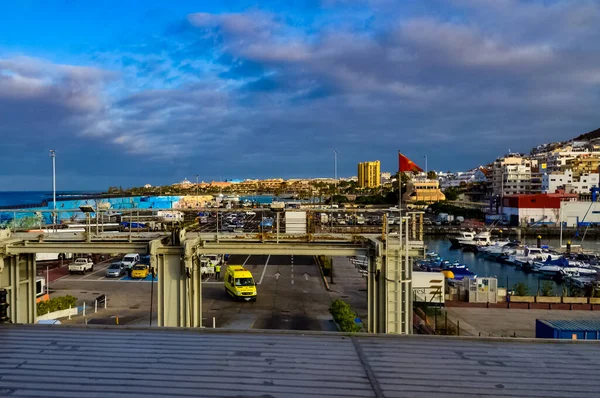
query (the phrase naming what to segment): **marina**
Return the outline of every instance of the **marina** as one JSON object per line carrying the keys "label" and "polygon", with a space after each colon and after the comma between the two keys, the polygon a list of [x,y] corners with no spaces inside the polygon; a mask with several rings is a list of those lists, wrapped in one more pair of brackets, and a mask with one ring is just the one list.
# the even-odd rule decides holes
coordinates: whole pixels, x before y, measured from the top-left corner
{"label": "marina", "polygon": [[[465,250],[453,245],[449,239],[431,238],[426,238],[425,242],[428,252],[437,254],[437,264],[445,263],[447,269],[455,271],[457,266],[467,268],[470,273],[479,277],[497,277],[499,287],[504,287],[510,290],[518,283],[522,283],[526,285],[531,295],[539,291],[541,284],[549,280],[552,284],[553,294],[560,295],[565,287],[570,290],[574,288],[584,289],[586,285],[596,280],[597,270],[597,259],[590,255],[571,258],[567,260],[562,254],[563,250],[551,252],[549,248],[560,248],[560,241],[552,239],[543,242],[542,246],[548,249],[537,248],[536,240],[522,242],[521,247],[514,244],[493,244],[485,247],[489,252]],[[600,250],[600,242],[596,241],[577,242],[583,250],[593,252]],[[466,271],[457,271],[462,274]]]}

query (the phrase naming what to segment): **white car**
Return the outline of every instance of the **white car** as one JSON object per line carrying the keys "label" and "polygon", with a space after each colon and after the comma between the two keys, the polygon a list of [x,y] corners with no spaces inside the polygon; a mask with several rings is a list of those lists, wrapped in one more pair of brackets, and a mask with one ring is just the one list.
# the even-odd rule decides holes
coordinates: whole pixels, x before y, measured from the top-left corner
{"label": "white car", "polygon": [[246,215],[255,215],[257,214],[253,211],[246,211]]}
{"label": "white car", "polygon": [[131,253],[133,254],[128,254],[124,256],[121,262],[126,269],[129,268],[133,268],[133,266],[137,264],[140,260],[140,255],[135,253]]}
{"label": "white car", "polygon": [[69,264],[68,269],[70,274],[72,274],[76,272],[82,273],[83,274],[88,271],[93,271],[93,269],[94,265],[92,260],[88,258],[77,258],[73,263]]}

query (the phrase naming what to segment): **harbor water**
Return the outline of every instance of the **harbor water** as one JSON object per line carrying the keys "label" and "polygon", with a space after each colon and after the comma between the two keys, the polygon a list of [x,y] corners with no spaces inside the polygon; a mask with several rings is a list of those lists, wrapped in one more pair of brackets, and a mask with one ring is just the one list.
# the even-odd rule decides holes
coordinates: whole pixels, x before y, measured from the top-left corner
{"label": "harbor water", "polygon": [[[514,285],[521,282],[527,285],[531,294],[535,294],[542,283],[548,279],[540,278],[541,275],[537,273],[526,273],[512,265],[504,264],[486,259],[482,255],[472,252],[463,251],[460,249],[451,248],[450,240],[441,238],[425,237],[426,251],[434,251],[442,258],[451,262],[458,261],[462,264],[464,264],[479,277],[496,277],[498,280],[498,286],[512,289]],[[600,241],[591,240],[593,241],[572,241],[573,245],[579,245],[586,250],[590,250],[596,252],[600,251]],[[559,240],[551,239],[542,241],[542,245],[546,245],[559,251],[560,244]],[[558,286],[555,282],[551,282],[554,284],[554,290],[557,295],[562,291],[562,286]],[[521,243],[536,247],[536,241],[531,239]]]}

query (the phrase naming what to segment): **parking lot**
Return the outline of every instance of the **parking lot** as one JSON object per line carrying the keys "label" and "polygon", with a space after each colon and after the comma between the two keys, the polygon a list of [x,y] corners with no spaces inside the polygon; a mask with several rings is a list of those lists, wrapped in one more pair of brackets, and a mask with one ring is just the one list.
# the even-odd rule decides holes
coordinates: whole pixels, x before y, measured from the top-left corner
{"label": "parking lot", "polygon": [[[307,212],[307,229],[313,232],[337,232],[342,233],[379,232],[383,224],[385,215],[389,230],[393,231],[398,226],[399,220],[397,214],[390,210],[366,210],[356,209],[350,212],[346,211],[321,212],[313,211]],[[277,213],[273,211],[264,209],[254,209],[252,210],[240,210],[220,211],[217,223],[217,212],[201,212],[207,216],[197,217],[198,224],[187,229],[191,231],[204,232],[218,232],[222,234],[233,233],[251,233],[263,231],[277,231]],[[279,232],[286,233],[285,214],[279,212]],[[427,225],[432,225],[431,216],[427,214],[425,220]],[[260,225],[262,221],[264,226]]]}
{"label": "parking lot", "polygon": [[[258,296],[256,302],[244,302],[234,301],[225,291],[222,279],[227,267],[222,267],[221,280],[216,280],[213,275],[203,281],[203,324],[211,328],[214,320],[216,327],[238,329],[336,330],[328,310],[331,300],[330,294],[326,289],[314,257],[310,256],[256,255],[231,255],[228,261],[228,265],[242,265],[251,272],[257,286]],[[114,323],[117,316],[121,319],[120,324],[150,324],[150,309],[151,283],[145,283],[152,279],[132,280],[128,277],[105,278],[106,269],[115,258],[94,266],[94,271],[83,275],[63,275],[50,283],[51,294],[60,295],[71,294],[83,300],[88,300],[101,294],[106,294],[108,298],[108,308],[90,317],[92,323]],[[156,304],[157,290],[154,286],[154,324],[156,324]],[[84,323],[83,319],[74,318],[71,323]]]}

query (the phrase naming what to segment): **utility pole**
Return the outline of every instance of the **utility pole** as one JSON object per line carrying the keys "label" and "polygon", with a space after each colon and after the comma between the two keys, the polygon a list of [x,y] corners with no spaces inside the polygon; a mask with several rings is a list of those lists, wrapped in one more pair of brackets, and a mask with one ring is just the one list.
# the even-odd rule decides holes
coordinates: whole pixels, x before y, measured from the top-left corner
{"label": "utility pole", "polygon": [[338,194],[337,193],[337,151],[334,150],[333,153],[334,151],[334,195]]}
{"label": "utility pole", "polygon": [[50,151],[50,156],[52,159],[53,181],[53,223],[55,229],[56,227],[56,182],[55,163],[56,151],[52,149]]}

